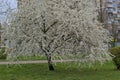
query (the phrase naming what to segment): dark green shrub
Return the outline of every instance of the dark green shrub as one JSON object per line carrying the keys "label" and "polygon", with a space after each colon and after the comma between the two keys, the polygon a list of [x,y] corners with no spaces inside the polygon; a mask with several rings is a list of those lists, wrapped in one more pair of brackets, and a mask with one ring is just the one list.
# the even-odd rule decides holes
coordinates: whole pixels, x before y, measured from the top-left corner
{"label": "dark green shrub", "polygon": [[115,47],[110,49],[111,54],[115,56],[113,59],[114,62],[118,70],[120,70],[120,47]]}
{"label": "dark green shrub", "polygon": [[5,51],[5,47],[1,47],[3,48],[0,48],[0,59],[6,59],[7,54],[6,56]]}

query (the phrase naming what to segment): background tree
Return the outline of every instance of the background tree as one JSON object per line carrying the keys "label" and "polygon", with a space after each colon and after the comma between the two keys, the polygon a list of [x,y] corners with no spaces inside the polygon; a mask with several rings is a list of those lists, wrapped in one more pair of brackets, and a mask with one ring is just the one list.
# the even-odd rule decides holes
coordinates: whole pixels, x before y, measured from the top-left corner
{"label": "background tree", "polygon": [[[3,47],[4,45],[4,38],[1,38],[2,37],[4,36],[1,36],[5,34],[4,33],[5,28],[8,28],[4,26],[7,25],[8,25],[10,21],[9,22],[11,14],[11,13],[16,9],[12,7],[9,1],[10,0],[0,0],[0,40],[0,46]],[[6,31],[5,30],[5,32],[6,32]]]}
{"label": "background tree", "polygon": [[9,0],[0,0],[0,21],[1,23],[6,22],[7,22],[10,16],[10,14],[16,10],[16,6],[14,6],[16,5],[12,6]]}
{"label": "background tree", "polygon": [[9,33],[10,35],[6,38],[9,39],[9,47],[13,49],[9,54],[8,56],[9,58],[14,56],[16,57],[20,55],[26,55],[39,54],[43,53],[47,57],[49,68],[49,70],[54,70],[53,63],[52,65],[52,60],[56,58],[57,57],[59,57],[63,59],[74,59],[79,62],[81,62],[81,60],[85,62],[94,63],[95,61],[99,61],[102,62],[106,60],[110,59],[107,43],[109,42],[109,38],[107,32],[107,30],[103,29],[101,25],[97,22],[96,18],[97,14],[95,11],[95,8],[92,0],[34,0],[29,3],[25,3],[21,5],[19,5],[19,9],[15,17],[11,22],[11,28],[9,29]]}

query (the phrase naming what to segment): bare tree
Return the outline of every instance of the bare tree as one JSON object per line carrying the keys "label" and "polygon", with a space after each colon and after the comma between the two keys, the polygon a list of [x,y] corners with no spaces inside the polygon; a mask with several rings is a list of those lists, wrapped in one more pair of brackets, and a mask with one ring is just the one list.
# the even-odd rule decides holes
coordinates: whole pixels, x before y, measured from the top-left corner
{"label": "bare tree", "polygon": [[9,36],[7,37],[9,40],[9,47],[13,49],[9,54],[9,56],[18,56],[22,54],[27,55],[42,53],[46,56],[48,60],[49,70],[54,70],[53,64],[52,63],[52,59],[53,59],[57,56],[61,57],[63,59],[74,59],[78,61],[84,59],[84,62],[87,62],[94,63],[96,60],[102,62],[102,61],[110,59],[107,43],[109,42],[109,37],[107,33],[107,30],[103,29],[101,25],[97,22],[96,18],[97,14],[94,6],[92,0],[38,0],[34,0],[30,3],[25,3],[21,5],[19,5],[19,9],[18,12],[15,17],[12,21],[11,23],[11,27],[9,30]]}
{"label": "bare tree", "polygon": [[[7,33],[8,35],[7,31],[8,33],[9,24],[11,23],[8,23],[12,21],[10,20],[13,19],[13,12],[14,14],[16,10],[15,4],[16,5],[15,3],[14,6],[10,4],[12,3],[8,0],[0,0],[0,21],[1,25],[0,32],[1,32],[0,37],[1,35],[1,41],[0,39],[1,43],[1,47],[4,47],[4,44],[6,39],[4,35],[5,34]],[[12,17],[12,18],[11,18],[11,17]]]}
{"label": "bare tree", "polygon": [[12,13],[15,12],[17,7],[16,8],[16,4],[15,0],[14,1],[14,2],[13,6],[9,0],[0,0],[0,21],[1,23],[6,22],[7,22],[11,19],[9,19]]}

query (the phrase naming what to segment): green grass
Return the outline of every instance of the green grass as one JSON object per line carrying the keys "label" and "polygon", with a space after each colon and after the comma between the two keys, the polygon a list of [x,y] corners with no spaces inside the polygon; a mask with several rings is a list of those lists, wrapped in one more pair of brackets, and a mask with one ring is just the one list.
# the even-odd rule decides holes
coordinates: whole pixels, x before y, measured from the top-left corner
{"label": "green grass", "polygon": [[[28,61],[33,60],[31,61],[38,60],[47,60],[46,56],[41,55],[39,56],[19,56],[17,59],[17,60],[22,61]],[[0,62],[7,61],[9,60],[4,59],[0,59]],[[15,60],[16,60],[16,59],[15,58]]]}
{"label": "green grass", "polygon": [[34,60],[47,60],[46,56],[42,55],[38,56],[25,56],[27,57],[23,56],[19,56],[17,59],[21,61],[25,61]]}
{"label": "green grass", "polygon": [[7,61],[6,59],[0,59],[0,62]]}
{"label": "green grass", "polygon": [[11,65],[8,67],[4,65],[0,65],[0,80],[120,80],[120,71],[115,70],[115,67],[112,62],[109,62],[104,65],[102,67],[101,65],[97,65],[93,67],[89,68],[85,67],[79,68],[77,66],[72,63],[70,63],[74,65],[70,66],[67,65],[69,64],[64,63],[57,63],[57,65],[55,65],[55,71],[49,71],[48,68],[47,64],[28,64],[19,66],[17,65]]}

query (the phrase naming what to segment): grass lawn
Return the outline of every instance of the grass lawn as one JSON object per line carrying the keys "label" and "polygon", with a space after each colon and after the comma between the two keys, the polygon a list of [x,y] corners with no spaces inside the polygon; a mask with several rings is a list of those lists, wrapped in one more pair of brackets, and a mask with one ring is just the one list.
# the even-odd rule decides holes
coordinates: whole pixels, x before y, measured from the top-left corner
{"label": "grass lawn", "polygon": [[[41,55],[39,56],[29,56],[23,57],[25,56],[19,56],[17,59],[17,60],[22,61],[29,61],[33,60],[31,61],[38,60],[47,60],[46,56]],[[5,62],[9,60],[4,59],[0,59],[0,62],[6,61]]]}
{"label": "grass lawn", "polygon": [[112,62],[110,62],[103,65],[104,66],[99,65],[92,67],[94,68],[89,68],[83,67],[85,68],[79,68],[75,66],[77,65],[69,66],[68,68],[68,65],[64,63],[57,63],[57,65],[55,65],[55,71],[49,71],[48,68],[47,64],[31,64],[21,65],[21,67],[20,67],[17,65],[11,65],[7,68],[8,67],[4,65],[0,65],[0,80],[120,80],[120,71],[115,70],[115,67]]}
{"label": "grass lawn", "polygon": [[19,61],[23,61],[36,60],[47,60],[46,56],[42,55],[38,56],[29,56],[23,57],[25,56],[20,56],[17,58]]}

